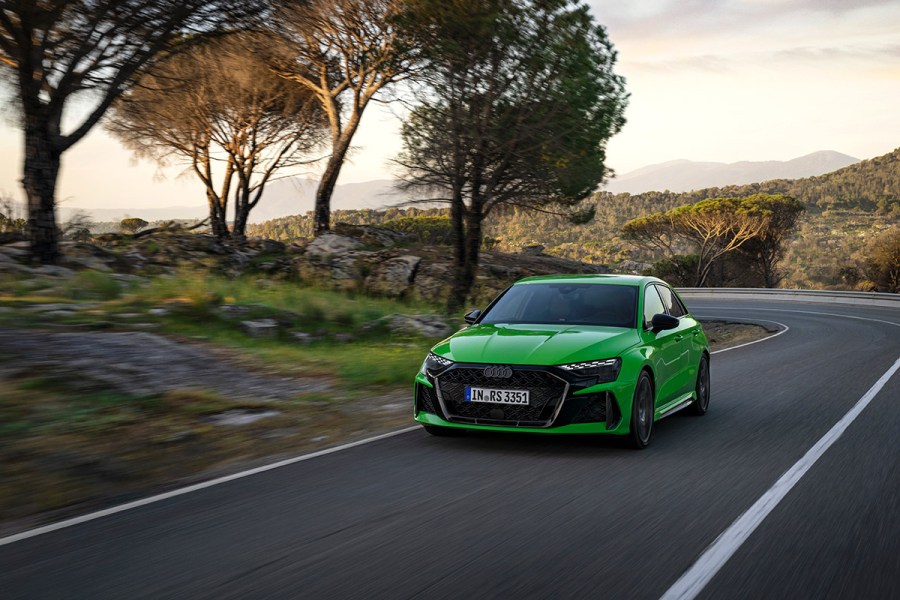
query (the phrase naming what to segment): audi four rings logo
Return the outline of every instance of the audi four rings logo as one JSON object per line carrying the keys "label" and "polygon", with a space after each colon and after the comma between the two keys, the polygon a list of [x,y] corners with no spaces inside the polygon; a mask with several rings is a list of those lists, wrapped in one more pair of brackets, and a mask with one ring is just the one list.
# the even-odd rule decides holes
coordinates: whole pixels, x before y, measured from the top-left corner
{"label": "audi four rings logo", "polygon": [[511,368],[507,366],[490,366],[485,368],[483,373],[485,377],[494,378],[510,378],[513,376],[513,372]]}

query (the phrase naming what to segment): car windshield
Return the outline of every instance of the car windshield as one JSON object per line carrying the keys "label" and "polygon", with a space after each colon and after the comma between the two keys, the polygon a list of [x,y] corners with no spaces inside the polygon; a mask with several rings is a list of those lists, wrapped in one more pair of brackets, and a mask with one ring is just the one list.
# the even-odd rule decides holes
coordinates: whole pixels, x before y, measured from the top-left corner
{"label": "car windshield", "polygon": [[631,286],[589,283],[529,283],[512,286],[483,316],[479,322],[485,324],[562,324],[604,326],[631,328],[636,327],[637,287]]}

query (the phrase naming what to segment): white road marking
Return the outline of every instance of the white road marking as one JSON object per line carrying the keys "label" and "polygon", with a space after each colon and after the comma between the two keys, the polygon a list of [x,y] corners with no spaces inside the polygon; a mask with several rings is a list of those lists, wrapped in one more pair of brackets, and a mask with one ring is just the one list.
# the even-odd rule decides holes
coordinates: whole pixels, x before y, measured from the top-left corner
{"label": "white road marking", "polygon": [[[889,380],[900,368],[900,356],[894,363],[837,423],[797,462],[787,471],[746,511],[731,524],[700,556],[697,560],[663,595],[660,600],[693,600],[698,595],[762,522],[824,453],[835,443],[849,426],[870,403]],[[764,310],[813,314],[842,317],[884,323],[900,327],[900,323],[865,317],[809,311],[752,308],[752,310]],[[707,307],[714,309],[734,309],[734,307]]]}
{"label": "white road marking", "polygon": [[47,525],[35,528],[6,537],[0,538],[0,546],[9,544],[125,511],[235,480],[296,463],[345,450],[419,429],[418,425],[386,433],[349,443],[290,458],[251,469],[148,497]]}
{"label": "white road marking", "polygon": [[[725,352],[758,343],[780,336],[791,329],[785,324],[775,321],[759,319],[746,319],[747,322],[763,322],[774,323],[783,328],[776,333],[760,339],[729,347],[714,351],[709,354],[715,354]],[[702,319],[726,319],[729,317],[711,316],[703,315]],[[700,317],[695,317],[699,319]]]}

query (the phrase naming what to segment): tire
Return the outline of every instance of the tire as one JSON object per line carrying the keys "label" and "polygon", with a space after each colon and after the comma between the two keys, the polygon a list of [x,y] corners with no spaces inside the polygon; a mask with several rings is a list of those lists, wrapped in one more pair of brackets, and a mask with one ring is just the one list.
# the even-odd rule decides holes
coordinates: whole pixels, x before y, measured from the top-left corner
{"label": "tire", "polygon": [[710,385],[709,359],[707,355],[703,354],[698,368],[697,379],[695,390],[696,398],[689,408],[690,415],[701,416],[706,414],[708,410],[711,390]]}
{"label": "tire", "polygon": [[642,371],[636,385],[632,404],[630,430],[629,436],[630,444],[633,448],[642,449],[649,445],[652,432],[654,412],[654,394],[653,385],[650,377],[646,371]]}
{"label": "tire", "polygon": [[423,425],[423,427],[430,435],[441,437],[454,437],[462,435],[464,431],[460,429],[454,428],[430,425]]}

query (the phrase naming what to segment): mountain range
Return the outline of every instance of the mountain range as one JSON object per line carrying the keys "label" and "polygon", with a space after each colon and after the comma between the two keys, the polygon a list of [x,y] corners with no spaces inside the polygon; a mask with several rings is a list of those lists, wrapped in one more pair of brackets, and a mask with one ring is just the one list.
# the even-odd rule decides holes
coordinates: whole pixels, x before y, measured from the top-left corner
{"label": "mountain range", "polygon": [[[268,184],[259,205],[251,211],[250,221],[255,223],[290,215],[301,214],[313,210],[317,182],[306,178],[290,177],[276,180]],[[409,200],[409,196],[395,189],[395,180],[373,180],[364,182],[341,184],[337,185],[333,194],[331,205],[332,210],[351,209],[380,209]],[[203,219],[207,213],[207,206],[172,206],[156,208],[132,208],[80,209],[76,207],[64,207],[62,217],[67,220],[75,211],[86,212],[92,220],[100,222],[118,221],[126,217],[137,217],[150,222],[173,219]]]}
{"label": "mountain range", "polygon": [[[605,187],[608,192],[637,194],[649,191],[662,191],[681,192],[714,187],[762,182],[775,179],[798,179],[825,174],[859,162],[856,158],[833,151],[821,151],[787,161],[745,161],[733,163],[703,162],[676,160],[648,166],[622,175],[610,181]],[[259,205],[251,212],[251,222],[256,223],[291,215],[302,214],[313,209],[316,181],[300,177],[291,177],[273,181],[269,184]],[[377,209],[395,205],[408,201],[411,197],[396,190],[394,180],[381,179],[356,183],[338,184],[332,198],[332,210],[351,209]],[[206,214],[206,206],[173,206],[158,208],[133,208],[83,209],[93,220],[103,222],[117,221],[127,216],[141,218],[148,221],[203,218]],[[64,220],[79,208],[67,208],[63,215]]]}
{"label": "mountain range", "polygon": [[624,193],[638,194],[650,191],[660,191],[683,192],[713,187],[754,183],[777,179],[797,179],[825,174],[859,162],[859,159],[834,151],[819,151],[787,161],[743,161],[732,163],[675,160],[647,166],[624,174],[613,179],[605,186],[605,190],[615,194]]}

